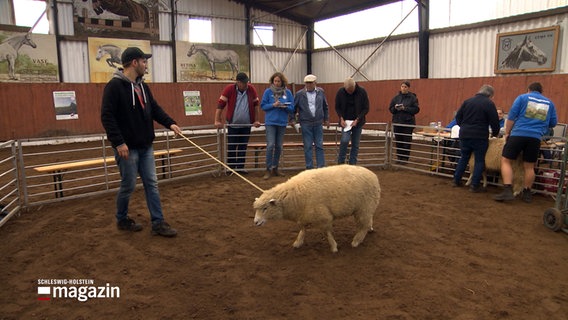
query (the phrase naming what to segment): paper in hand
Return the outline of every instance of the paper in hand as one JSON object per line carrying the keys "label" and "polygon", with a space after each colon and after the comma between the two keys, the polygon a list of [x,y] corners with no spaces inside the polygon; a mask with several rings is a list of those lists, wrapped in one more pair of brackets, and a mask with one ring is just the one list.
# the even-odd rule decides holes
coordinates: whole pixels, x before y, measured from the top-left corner
{"label": "paper in hand", "polygon": [[351,130],[353,122],[355,121],[351,120],[345,120],[345,122],[346,126],[343,129],[344,132],[347,132]]}

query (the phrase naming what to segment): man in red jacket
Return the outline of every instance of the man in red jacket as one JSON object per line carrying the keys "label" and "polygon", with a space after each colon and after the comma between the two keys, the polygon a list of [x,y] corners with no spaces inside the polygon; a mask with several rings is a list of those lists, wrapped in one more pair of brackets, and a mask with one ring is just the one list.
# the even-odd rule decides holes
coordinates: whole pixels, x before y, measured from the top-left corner
{"label": "man in red jacket", "polygon": [[248,174],[244,167],[246,160],[246,152],[251,130],[251,124],[258,128],[261,125],[258,119],[260,112],[260,101],[256,90],[249,82],[248,76],[241,72],[236,76],[236,84],[232,84],[225,87],[218,101],[218,105],[216,110],[214,123],[217,128],[223,128],[222,113],[223,109],[227,108],[226,114],[227,130],[228,135],[227,140],[227,162],[228,166],[241,174]]}

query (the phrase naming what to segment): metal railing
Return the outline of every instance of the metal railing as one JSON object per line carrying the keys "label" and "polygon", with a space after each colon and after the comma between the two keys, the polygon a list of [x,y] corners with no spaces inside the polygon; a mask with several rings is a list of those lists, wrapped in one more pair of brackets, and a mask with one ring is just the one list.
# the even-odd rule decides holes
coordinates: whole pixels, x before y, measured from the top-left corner
{"label": "metal railing", "polygon": [[[0,143],[0,226],[23,209],[66,199],[76,199],[116,191],[120,182],[120,175],[114,160],[114,152],[103,134],[52,139],[28,139]],[[366,167],[392,167],[452,178],[460,151],[450,139],[435,134],[421,135],[416,133],[430,129],[424,126],[412,126],[414,133],[407,135],[412,137],[408,161],[401,163],[395,161],[399,149],[394,141],[394,127],[386,123],[367,123],[362,133],[357,164]],[[216,177],[227,171],[215,158],[227,163],[227,129],[217,129],[212,126],[183,127],[185,136],[211,155],[213,159],[181,137],[175,137],[171,131],[157,130],[153,149],[164,153],[156,157],[156,166],[159,182],[179,180],[194,176],[209,175]],[[562,138],[549,148],[550,156],[540,159],[536,167],[537,175],[533,188],[538,193],[555,196],[559,187],[566,140]],[[305,162],[301,132],[297,132],[291,127],[286,130],[280,164],[282,170],[304,170]],[[265,170],[266,149],[265,129],[261,127],[252,129],[246,154],[245,170],[261,172]],[[324,129],[324,151],[327,165],[336,165],[341,131],[336,125]],[[93,165],[51,171],[38,169],[56,165],[77,163],[96,159]],[[489,175],[489,184],[500,185],[499,171]]]}

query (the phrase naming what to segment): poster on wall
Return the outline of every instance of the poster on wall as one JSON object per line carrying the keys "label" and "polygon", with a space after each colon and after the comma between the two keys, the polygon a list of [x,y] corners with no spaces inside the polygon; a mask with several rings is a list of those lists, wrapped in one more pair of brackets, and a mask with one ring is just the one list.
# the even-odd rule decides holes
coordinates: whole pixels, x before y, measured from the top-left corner
{"label": "poster on wall", "polygon": [[57,57],[56,40],[54,35],[36,34],[28,33],[29,28],[0,25],[0,82],[59,82],[59,70]]}
{"label": "poster on wall", "polygon": [[75,35],[80,36],[111,37],[129,38],[153,40],[159,40],[159,23],[158,16],[159,10],[169,10],[168,1],[148,0],[73,0],[74,24]]}
{"label": "poster on wall", "polygon": [[56,120],[74,120],[79,118],[78,113],[76,100],[76,96],[74,91],[54,91],[53,94],[56,117]]}
{"label": "poster on wall", "polygon": [[[89,38],[88,40],[88,51],[90,71],[90,81],[96,83],[106,83],[111,79],[113,74],[118,68],[122,68],[121,56],[123,51],[128,47],[139,47],[143,52],[151,54],[151,48],[150,41],[146,40],[119,39],[107,38]],[[144,77],[144,79],[147,83],[152,81],[152,74],[151,69],[152,59],[150,58],[147,65],[147,73]]]}
{"label": "poster on wall", "polygon": [[558,25],[551,27],[497,34],[494,73],[514,73],[554,71],[556,64],[556,58],[559,34],[560,29]]}
{"label": "poster on wall", "polygon": [[249,48],[245,45],[213,44],[204,44],[176,41],[176,55],[177,77],[177,82],[204,81],[228,81],[235,80],[237,73],[242,72],[249,74]]}
{"label": "poster on wall", "polygon": [[200,91],[183,91],[184,101],[184,105],[185,115],[188,116],[198,115],[202,115],[202,108],[200,98]]}

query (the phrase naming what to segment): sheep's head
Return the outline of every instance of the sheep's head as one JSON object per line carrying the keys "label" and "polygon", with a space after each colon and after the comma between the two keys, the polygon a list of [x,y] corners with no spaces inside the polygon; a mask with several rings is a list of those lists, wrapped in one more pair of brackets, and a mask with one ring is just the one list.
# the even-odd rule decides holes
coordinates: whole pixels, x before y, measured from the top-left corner
{"label": "sheep's head", "polygon": [[280,201],[272,198],[270,199],[265,199],[261,198],[257,198],[253,205],[255,212],[254,222],[256,226],[260,226],[264,224],[268,220],[275,220],[282,219],[283,215],[282,208]]}

